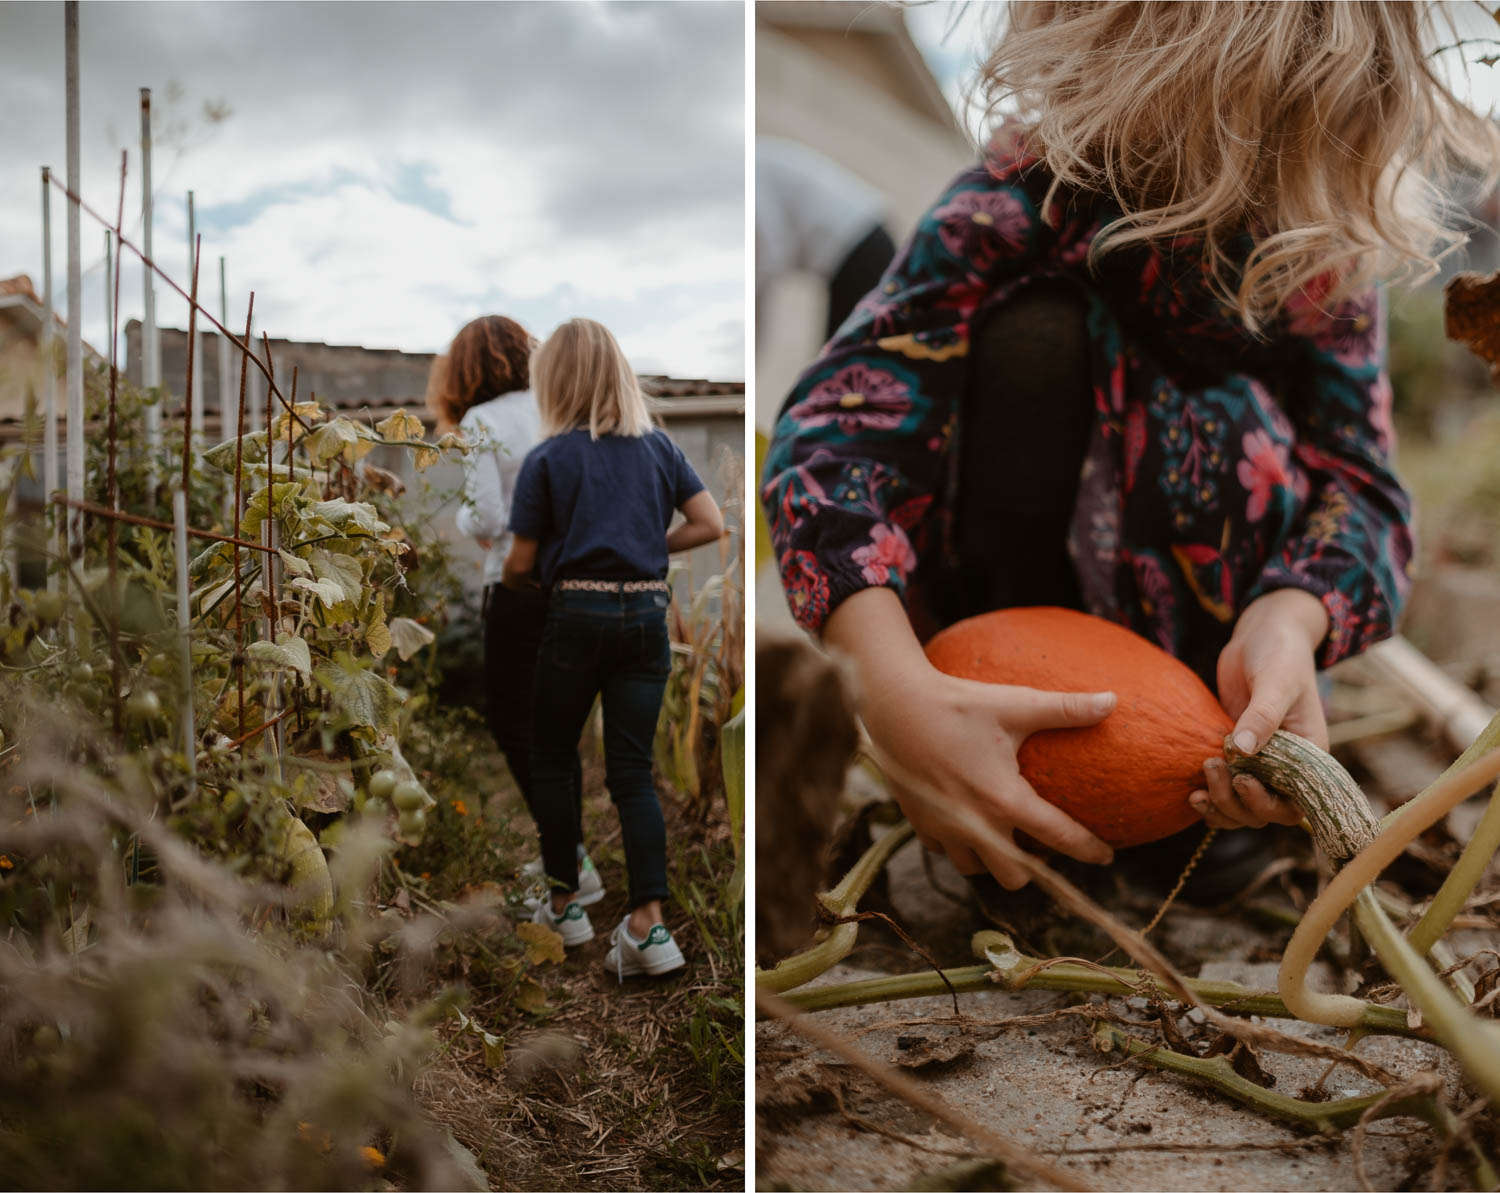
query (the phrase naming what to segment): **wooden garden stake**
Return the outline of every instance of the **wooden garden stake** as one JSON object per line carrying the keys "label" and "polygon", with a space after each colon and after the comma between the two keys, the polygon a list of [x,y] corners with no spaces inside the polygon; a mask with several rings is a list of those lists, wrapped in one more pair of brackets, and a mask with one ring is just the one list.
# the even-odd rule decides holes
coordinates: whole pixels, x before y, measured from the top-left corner
{"label": "wooden garden stake", "polygon": [[[160,345],[156,319],[154,278],[151,268],[143,270],[143,311],[141,351],[143,388],[150,390],[160,386]],[[152,258],[153,213],[151,159],[152,138],[150,89],[142,87],[140,93],[142,172],[143,253],[148,260]],[[158,402],[147,406],[145,412],[146,438],[148,452],[153,458],[161,447],[161,407]]]}
{"label": "wooden garden stake", "polygon": [[[80,189],[79,78],[78,55],[78,0],[67,0],[65,7],[65,60],[67,163],[67,182],[70,198],[67,210],[68,281],[66,342],[67,424],[66,488],[70,500],[81,500],[84,492],[84,389],[81,330],[82,315],[80,202],[77,197]],[[83,518],[75,512],[67,520],[67,554],[70,562],[82,557]]]}
{"label": "wooden garden stake", "polygon": [[[234,540],[240,539],[243,474],[243,444],[245,417],[245,388],[247,377],[250,337],[253,320],[254,292],[250,292],[248,305],[245,337],[242,352],[239,402],[237,408],[237,417],[232,526]],[[234,665],[236,680],[238,728],[242,738],[245,732],[244,659],[242,588],[240,549],[236,542],[233,553],[235,638],[236,646]]]}
{"label": "wooden garden stake", "polygon": [[[201,237],[196,234],[194,192],[190,189],[187,193],[187,205],[189,268],[193,281],[193,292],[189,302],[189,360],[197,344],[195,321],[198,307],[197,298],[197,279],[201,248]],[[195,454],[201,450],[203,438],[204,412],[203,382],[201,372],[195,373],[189,368],[186,383],[186,403],[194,431],[193,450]]]}
{"label": "wooden garden stake", "polygon": [[[55,318],[53,304],[52,256],[50,208],[50,168],[43,165],[41,169],[43,246],[43,299],[44,317],[41,345],[45,365],[43,385],[44,429],[43,456],[43,485],[49,504],[59,485],[57,383],[53,344],[55,332]],[[56,593],[60,586],[60,575],[49,567],[46,590]],[[59,532],[62,523],[54,519],[51,539],[55,546],[64,540]],[[67,511],[59,511],[65,521]]]}
{"label": "wooden garden stake", "polygon": [[196,746],[193,701],[193,676],[191,650],[191,620],[189,602],[187,531],[187,495],[184,487],[173,492],[175,563],[177,606],[181,667],[181,692],[180,715],[181,742],[187,769],[189,793],[196,791]]}

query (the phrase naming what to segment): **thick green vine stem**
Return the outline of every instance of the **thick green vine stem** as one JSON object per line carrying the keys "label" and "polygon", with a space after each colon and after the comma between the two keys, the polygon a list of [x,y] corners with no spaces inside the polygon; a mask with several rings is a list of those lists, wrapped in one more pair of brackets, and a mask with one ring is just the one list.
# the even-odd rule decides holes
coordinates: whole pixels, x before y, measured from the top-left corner
{"label": "thick green vine stem", "polygon": [[1360,852],[1373,841],[1380,827],[1365,796],[1346,770],[1330,755],[1311,742],[1295,734],[1277,730],[1259,752],[1249,756],[1238,749],[1229,735],[1225,737],[1224,752],[1231,773],[1250,773],[1270,789],[1292,800],[1304,812],[1318,848],[1333,862],[1342,862]]}
{"label": "thick green vine stem", "polygon": [[[858,934],[858,923],[851,922],[835,925],[824,939],[812,947],[783,960],[770,970],[757,969],[755,975],[757,989],[776,994],[798,987],[818,976],[847,956],[852,950]],[[876,876],[898,848],[914,835],[911,826],[903,821],[873,843],[834,889],[818,896],[819,905],[834,919],[852,914]]]}
{"label": "thick green vine stem", "polygon": [[[1497,785],[1484,815],[1458,861],[1409,935],[1412,944],[1420,951],[1425,951],[1444,934],[1475,888],[1500,844],[1500,785]],[[1479,736],[1448,769],[1452,771],[1463,768],[1480,756],[1500,747],[1500,714],[1497,714]]]}
{"label": "thick green vine stem", "polygon": [[[1357,1026],[1362,1007],[1357,999],[1308,990],[1305,975],[1320,945],[1341,914],[1405,848],[1408,843],[1465,798],[1469,792],[1500,777],[1500,750],[1491,751],[1459,770],[1451,769],[1384,826],[1374,841],[1335,876],[1306,911],[1285,950],[1279,976],[1279,990],[1285,1003],[1302,1019],[1333,1026]],[[1473,1032],[1485,1035],[1484,1078],[1479,1077],[1461,1047],[1450,1044],[1468,1071],[1490,1096],[1500,1099],[1500,1052],[1495,1053],[1492,1071],[1487,1026],[1473,1020]],[[1430,1011],[1400,972],[1406,951],[1418,956],[1402,938],[1402,955],[1395,955],[1389,946],[1366,935],[1379,958],[1431,1021]],[[1377,913],[1372,895],[1368,901]]]}

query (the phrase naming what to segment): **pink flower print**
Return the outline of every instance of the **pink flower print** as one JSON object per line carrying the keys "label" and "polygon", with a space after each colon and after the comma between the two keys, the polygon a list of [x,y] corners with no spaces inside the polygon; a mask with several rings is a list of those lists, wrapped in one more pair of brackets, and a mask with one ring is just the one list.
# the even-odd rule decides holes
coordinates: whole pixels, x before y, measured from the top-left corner
{"label": "pink flower print", "polygon": [[1274,442],[1266,431],[1258,430],[1245,435],[1242,442],[1245,458],[1236,465],[1239,483],[1249,492],[1247,517],[1252,523],[1265,517],[1274,489],[1291,488],[1299,499],[1305,497],[1307,486],[1306,478],[1291,467],[1286,446]]}
{"label": "pink flower print", "polygon": [[870,544],[855,549],[852,553],[853,562],[861,566],[863,578],[872,585],[884,585],[893,573],[903,582],[916,565],[916,556],[904,531],[898,526],[879,524],[872,529]]}
{"label": "pink flower print", "polygon": [[939,222],[939,237],[949,253],[958,258],[968,260],[977,270],[985,270],[998,258],[1003,248],[1015,254],[1024,246],[1031,221],[1021,200],[1007,190],[993,191],[963,191],[934,213]]}
{"label": "pink flower print", "polygon": [[1173,643],[1172,630],[1175,608],[1175,599],[1170,581],[1161,564],[1152,555],[1140,554],[1129,557],[1137,585],[1142,612],[1150,619],[1159,643],[1164,649],[1171,650]]}
{"label": "pink flower print", "polygon": [[1348,299],[1330,307],[1326,297],[1331,288],[1331,281],[1316,282],[1293,296],[1286,303],[1287,326],[1290,333],[1306,339],[1320,352],[1330,355],[1345,368],[1367,368],[1380,362],[1384,351],[1384,330],[1378,300],[1372,295]]}
{"label": "pink flower print", "polygon": [[828,580],[821,570],[813,553],[804,549],[785,552],[780,561],[783,584],[791,611],[798,624],[810,630],[817,630],[827,613],[830,592]]}
{"label": "pink flower print", "polygon": [[853,436],[861,432],[891,430],[898,428],[911,409],[908,386],[893,374],[856,362],[809,389],[806,397],[788,412],[793,421],[805,429],[835,424],[844,435]]}
{"label": "pink flower print", "polygon": [[1392,421],[1392,404],[1393,396],[1392,387],[1388,376],[1382,371],[1370,389],[1371,406],[1369,416],[1371,425],[1376,435],[1376,445],[1383,452],[1389,454],[1394,442],[1394,429]]}

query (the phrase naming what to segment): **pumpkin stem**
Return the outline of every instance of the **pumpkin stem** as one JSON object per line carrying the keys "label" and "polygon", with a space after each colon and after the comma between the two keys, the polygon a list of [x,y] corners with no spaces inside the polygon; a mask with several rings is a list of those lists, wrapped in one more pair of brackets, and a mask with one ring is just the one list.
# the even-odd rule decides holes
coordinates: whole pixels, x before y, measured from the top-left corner
{"label": "pumpkin stem", "polygon": [[1373,841],[1380,827],[1365,796],[1349,774],[1332,756],[1301,736],[1278,729],[1259,752],[1250,756],[1236,748],[1231,737],[1225,737],[1224,752],[1231,773],[1252,774],[1273,792],[1293,801],[1304,812],[1317,846],[1332,862],[1343,862],[1357,854]]}

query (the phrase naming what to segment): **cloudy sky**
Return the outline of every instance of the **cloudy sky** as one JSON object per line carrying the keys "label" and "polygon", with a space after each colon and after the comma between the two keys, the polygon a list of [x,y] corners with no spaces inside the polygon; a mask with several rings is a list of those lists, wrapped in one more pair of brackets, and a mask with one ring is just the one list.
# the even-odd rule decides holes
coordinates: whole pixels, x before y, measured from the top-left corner
{"label": "cloudy sky", "polygon": [[[199,284],[217,300],[217,257],[227,257],[230,327],[243,327],[246,295],[254,289],[257,328],[284,338],[440,351],[465,320],[503,312],[542,334],[569,316],[588,315],[613,327],[639,371],[731,379],[744,377],[744,8],[738,3],[85,3],[80,16],[82,184],[85,200],[112,215],[117,199],[120,150],[130,150],[126,238],[140,231],[139,87],[151,87],[154,110],[155,256],[178,278],[187,278],[186,190],[193,189],[204,264]],[[24,272],[41,280],[40,166],[65,174],[63,4],[0,2],[0,101],[6,114],[0,145],[0,278]],[[103,228],[84,216],[84,337],[103,345]],[[65,310],[65,205],[55,193],[53,258],[57,305]],[[139,316],[143,306],[140,268],[127,262],[121,281],[121,316]],[[186,303],[158,285],[158,322],[185,327]]]}

